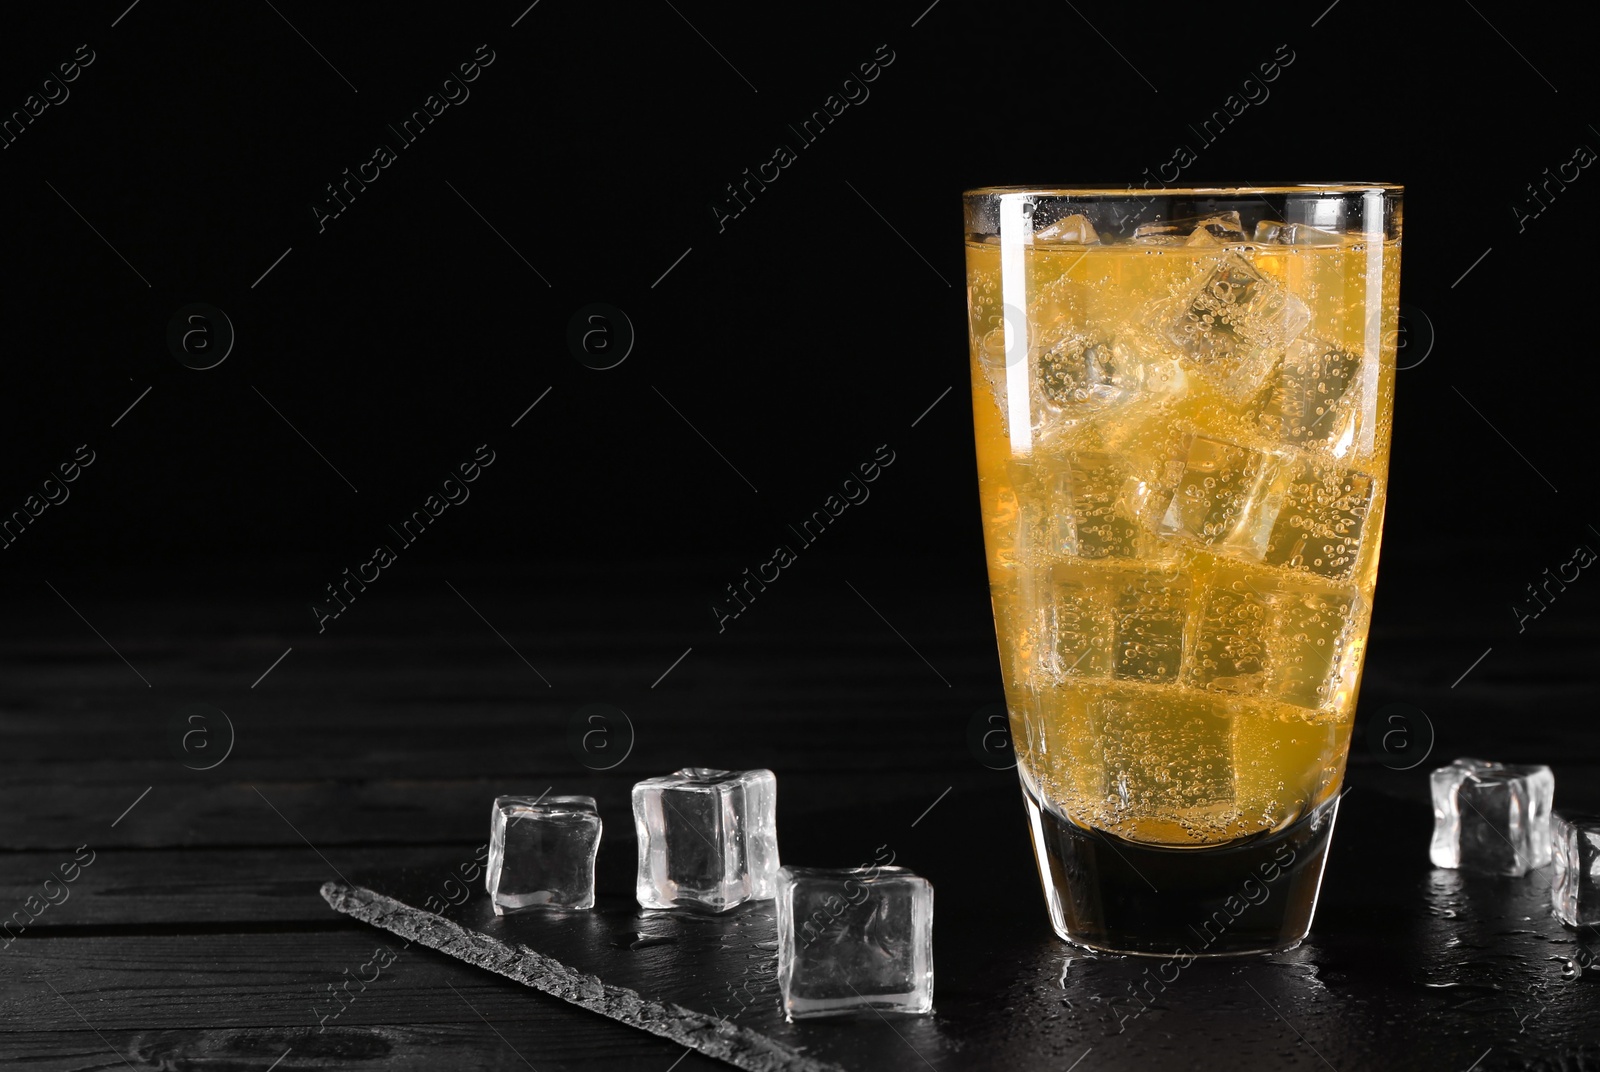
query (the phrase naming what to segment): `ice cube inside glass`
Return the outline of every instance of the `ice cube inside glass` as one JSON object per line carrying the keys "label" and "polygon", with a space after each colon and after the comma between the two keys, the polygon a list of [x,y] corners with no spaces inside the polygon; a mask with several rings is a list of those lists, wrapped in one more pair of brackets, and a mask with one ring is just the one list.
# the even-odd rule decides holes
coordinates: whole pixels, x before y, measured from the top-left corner
{"label": "ice cube inside glass", "polygon": [[638,846],[637,899],[642,908],[680,908],[722,913],[750,901],[771,899],[775,895],[778,860],[775,813],[776,779],[771,770],[731,771],[707,768],[684,768],[671,775],[643,780],[634,786],[632,796]]}
{"label": "ice cube inside glass", "polygon": [[1550,816],[1555,783],[1549,767],[1542,765],[1513,765],[1462,757],[1431,773],[1435,826],[1430,855],[1434,866],[1519,876],[1551,862]]}
{"label": "ice cube inside glass", "polygon": [[588,909],[594,906],[594,867],[603,825],[592,796],[506,796],[498,796],[494,801],[486,884],[495,913],[532,908]]}
{"label": "ice cube inside glass", "polygon": [[779,868],[777,903],[779,950],[778,980],[787,1019],[883,1012],[921,1014],[931,1012],[934,980],[932,949],[933,886],[925,879],[900,866],[828,869],[788,867]]}

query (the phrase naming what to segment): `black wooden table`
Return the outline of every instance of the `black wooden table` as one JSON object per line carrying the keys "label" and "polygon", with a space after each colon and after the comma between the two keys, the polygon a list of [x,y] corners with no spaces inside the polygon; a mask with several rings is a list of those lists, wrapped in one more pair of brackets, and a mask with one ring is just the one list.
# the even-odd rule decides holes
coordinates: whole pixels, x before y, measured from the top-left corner
{"label": "black wooden table", "polygon": [[[0,954],[0,1066],[47,1069],[572,1068],[687,1072],[720,1063],[418,946],[399,953],[371,986],[339,988],[397,941],[330,910],[318,890],[329,879],[477,855],[495,793],[553,790],[595,794],[607,824],[599,866],[602,891],[627,895],[634,857],[626,794],[635,779],[689,764],[773,767],[780,779],[780,848],[789,862],[854,866],[885,843],[938,889],[936,1006],[984,1011],[985,1028],[965,1043],[973,1067],[1068,1068],[1194,1067],[1576,1069],[1600,1063],[1600,992],[1592,978],[1563,978],[1574,937],[1548,918],[1548,869],[1521,880],[1476,878],[1429,867],[1426,770],[1462,751],[1553,762],[1560,805],[1597,806],[1595,728],[1538,717],[1593,696],[1583,629],[1500,651],[1452,689],[1474,648],[1473,623],[1428,631],[1378,622],[1362,715],[1400,698],[1431,711],[1436,755],[1409,772],[1379,765],[1360,730],[1313,939],[1277,959],[1197,965],[1134,1016],[1126,996],[1143,962],[1084,958],[1049,936],[1012,771],[989,769],[968,745],[973,715],[999,696],[981,586],[957,569],[936,587],[918,581],[938,563],[848,573],[820,560],[807,580],[719,635],[697,620],[706,579],[690,567],[521,573],[501,567],[404,576],[320,636],[267,587],[222,576],[97,592],[93,576],[10,586],[3,649],[5,807],[0,810],[0,905],[33,920]],[[627,759],[572,747],[573,716],[593,703],[625,712],[633,738]],[[907,1025],[906,1067],[920,1067],[913,1043],[939,1021]],[[636,618],[618,623],[608,609],[626,591]]]}

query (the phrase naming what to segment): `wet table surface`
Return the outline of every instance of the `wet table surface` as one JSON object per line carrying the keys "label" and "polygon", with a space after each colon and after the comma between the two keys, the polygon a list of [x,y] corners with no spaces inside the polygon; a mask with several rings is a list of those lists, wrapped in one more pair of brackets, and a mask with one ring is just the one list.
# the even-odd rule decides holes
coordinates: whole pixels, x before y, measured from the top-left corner
{"label": "wet table surface", "polygon": [[[662,580],[659,613],[619,622],[571,576],[516,576],[486,568],[430,577],[421,568],[321,637],[270,592],[159,588],[74,601],[115,652],[42,585],[14,584],[2,647],[6,807],[0,810],[0,903],[29,923],[0,950],[0,1065],[44,1069],[573,1068],[667,1072],[729,1067],[717,1060],[333,911],[320,889],[404,868],[450,882],[486,840],[489,800],[499,792],[592,793],[607,823],[598,869],[605,915],[588,940],[613,961],[633,956],[671,982],[670,943],[620,944],[634,853],[627,795],[633,780],[686,765],[769,766],[779,774],[780,849],[790,863],[857,866],[885,845],[936,885],[936,1015],[918,1020],[844,1022],[820,1052],[844,1068],[1411,1068],[1600,1068],[1600,980],[1570,971],[1577,939],[1548,915],[1549,869],[1515,880],[1432,869],[1426,770],[1461,753],[1552,763],[1559,807],[1600,807],[1600,733],[1594,721],[1541,714],[1593,708],[1593,632],[1578,626],[1525,648],[1506,643],[1462,680],[1457,678],[1485,644],[1471,621],[1417,629],[1379,615],[1348,780],[1312,939],[1278,957],[1196,963],[1153,982],[1143,960],[1083,956],[1049,933],[1013,772],[986,765],[971,732],[1000,693],[981,589],[953,601],[927,587],[876,580],[871,610],[820,565],[813,584],[787,592],[785,610],[718,634],[679,626],[711,581],[687,575]],[[1388,769],[1368,742],[1367,726],[1398,701],[1414,705],[1409,731],[1434,738],[1432,758],[1411,770]],[[445,582],[474,594],[475,617]]]}

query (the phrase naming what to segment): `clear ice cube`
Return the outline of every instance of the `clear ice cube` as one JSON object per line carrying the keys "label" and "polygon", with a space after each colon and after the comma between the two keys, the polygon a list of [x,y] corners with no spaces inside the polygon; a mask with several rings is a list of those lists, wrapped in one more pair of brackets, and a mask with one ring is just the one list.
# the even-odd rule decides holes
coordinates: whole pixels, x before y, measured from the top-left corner
{"label": "clear ice cube", "polygon": [[1191,659],[1187,667],[1188,683],[1207,690],[1242,695],[1261,695],[1310,710],[1323,709],[1335,701],[1342,686],[1353,684],[1354,638],[1359,594],[1271,576],[1264,571],[1222,565],[1203,592]]}
{"label": "clear ice cube", "polygon": [[1551,862],[1551,807],[1555,783],[1549,767],[1541,765],[1508,765],[1463,757],[1430,773],[1435,821],[1430,856],[1435,866],[1519,876]]}
{"label": "clear ice cube", "polygon": [[1187,537],[1207,546],[1230,540],[1240,530],[1277,468],[1277,458],[1263,452],[1196,432],[1188,437],[1179,459],[1172,464],[1174,490],[1168,507],[1157,528],[1161,534]]}
{"label": "clear ice cube", "polygon": [[1267,637],[1270,630],[1272,609],[1268,596],[1250,583],[1250,578],[1242,573],[1225,572],[1203,594],[1189,677],[1193,685],[1214,691],[1246,695],[1259,694],[1264,688],[1268,664]]}
{"label": "clear ice cube", "polygon": [[1035,232],[1034,237],[1035,244],[1049,244],[1054,243],[1088,245],[1098,244],[1100,240],[1095,228],[1086,216],[1079,214],[1073,214],[1064,217]]}
{"label": "clear ice cube", "polygon": [[1235,210],[1223,213],[1142,224],[1135,229],[1131,241],[1140,244],[1163,245],[1211,245],[1223,242],[1240,242],[1246,239],[1239,213]]}
{"label": "clear ice cube", "polygon": [[1282,481],[1267,498],[1262,518],[1271,517],[1270,527],[1260,526],[1266,540],[1260,556],[1265,563],[1342,582],[1352,576],[1362,543],[1364,525],[1374,494],[1374,479],[1369,475],[1305,459],[1296,467],[1286,470]]}
{"label": "clear ice cube", "polygon": [[1096,337],[1073,330],[1067,330],[1039,355],[1037,365],[1039,388],[1045,403],[1069,417],[1080,418],[1129,399],[1140,387],[1141,365],[1128,350],[1108,337]]}
{"label": "clear ice cube", "polygon": [[1069,455],[1066,465],[1065,501],[1057,506],[1064,531],[1061,546],[1065,553],[1086,559],[1129,558],[1137,556],[1139,528],[1135,520],[1131,503],[1134,482],[1126,463],[1117,456],[1098,452],[1080,451]]}
{"label": "clear ice cube", "polygon": [[495,913],[534,907],[586,909],[594,906],[594,866],[603,827],[593,798],[586,796],[497,796],[493,806],[486,885]]}
{"label": "clear ice cube", "polygon": [[1044,459],[1012,459],[1008,464],[1009,485],[997,491],[994,509],[988,520],[987,540],[995,561],[1005,567],[1043,566],[1067,553],[1074,537],[1071,524],[1069,475]]}
{"label": "clear ice cube", "polygon": [[778,980],[787,1019],[879,1012],[923,1014],[932,1010],[933,980],[932,934],[933,888],[929,882],[900,866],[877,866],[849,869],[784,867],[778,871],[777,915],[779,948]]}
{"label": "clear ice cube", "polygon": [[1057,453],[1079,441],[1090,420],[1102,420],[1108,411],[1126,407],[1143,399],[1158,400],[1173,394],[1178,381],[1175,359],[1147,360],[1135,346],[1131,333],[1085,325],[1085,316],[1064,286],[1043,297],[1029,312],[1024,328],[1020,315],[1013,318],[1016,329],[1008,333],[1004,327],[993,328],[975,342],[975,360],[1007,430],[1011,419],[1009,400],[1013,376],[1025,366],[1029,399],[1028,412],[1036,447]]}
{"label": "clear ice cube", "polygon": [[1287,224],[1280,221],[1263,220],[1258,222],[1254,230],[1254,241],[1259,244],[1304,245],[1340,245],[1358,239],[1362,236],[1347,236],[1339,233],[1317,228],[1304,223]]}
{"label": "clear ice cube", "polygon": [[1110,316],[1076,312],[1040,329],[1030,349],[1029,383],[1034,450],[1057,455],[1080,448],[1120,452],[1128,439],[1158,420],[1169,420],[1168,405],[1187,390],[1188,380],[1176,356],[1164,351],[1162,342],[1139,325],[1110,322]]}
{"label": "clear ice cube", "polygon": [[1112,685],[1087,700],[1088,739],[1097,753],[1089,765],[1099,773],[1098,791],[1112,814],[1134,819],[1171,816],[1194,824],[1227,820],[1235,810],[1234,715],[1224,698],[1176,690],[1154,692]]}
{"label": "clear ice cube", "polygon": [[1292,345],[1267,380],[1252,409],[1261,434],[1289,445],[1344,454],[1353,438],[1357,410],[1353,403],[1361,358],[1322,340],[1303,336]]}
{"label": "clear ice cube", "polygon": [[1051,570],[1047,636],[1054,645],[1045,668],[1060,677],[1103,677],[1154,684],[1177,682],[1182,666],[1188,617],[1189,579],[1170,570],[1100,569],[1064,563]]}
{"label": "clear ice cube", "polygon": [[1051,571],[1051,589],[1047,606],[1047,628],[1043,631],[1051,646],[1044,668],[1057,677],[1101,678],[1109,675],[1112,659],[1113,630],[1107,579],[1103,572],[1064,564]]}
{"label": "clear ice cube", "polygon": [[1205,258],[1195,280],[1179,296],[1174,305],[1158,304],[1154,314],[1165,337],[1223,394],[1237,403],[1257,391],[1280,354],[1301,334],[1310,322],[1310,311],[1303,301],[1274,279],[1267,277],[1239,252],[1229,251]]}
{"label": "clear ice cube", "polygon": [[1600,925],[1600,814],[1560,813],[1551,817],[1551,849],[1554,866],[1551,891],[1553,913],[1566,925],[1576,927]]}
{"label": "clear ice cube", "polygon": [[1137,483],[1124,463],[1114,456],[1100,452],[1073,451],[1062,457],[1035,457],[1008,461],[1009,484],[994,491],[994,505],[986,518],[988,546],[996,563],[1009,567],[1046,567],[1065,558],[1107,559],[1136,557],[1141,531],[1135,516]]}
{"label": "clear ice cube", "polygon": [[1280,236],[1284,235],[1288,225],[1280,221],[1264,219],[1257,222],[1253,234],[1253,242],[1260,244],[1279,244]]}
{"label": "clear ice cube", "polygon": [[748,901],[773,898],[778,860],[775,813],[776,780],[771,770],[730,771],[688,767],[670,775],[636,782],[632,794],[638,849],[637,900],[645,909],[682,907],[715,912],[724,912]]}
{"label": "clear ice cube", "polygon": [[1113,642],[1112,673],[1113,678],[1159,684],[1176,682],[1182,666],[1190,582],[1180,575],[1153,572],[1126,574],[1114,585],[1112,606]]}
{"label": "clear ice cube", "polygon": [[1277,581],[1272,601],[1273,627],[1267,695],[1305,709],[1319,710],[1336,702],[1341,688],[1354,688],[1355,666],[1360,654],[1355,640],[1359,595],[1352,591],[1341,591],[1288,581]]}
{"label": "clear ice cube", "polygon": [[1139,245],[1166,246],[1180,246],[1186,244],[1190,231],[1167,224],[1158,222],[1138,225],[1129,241]]}

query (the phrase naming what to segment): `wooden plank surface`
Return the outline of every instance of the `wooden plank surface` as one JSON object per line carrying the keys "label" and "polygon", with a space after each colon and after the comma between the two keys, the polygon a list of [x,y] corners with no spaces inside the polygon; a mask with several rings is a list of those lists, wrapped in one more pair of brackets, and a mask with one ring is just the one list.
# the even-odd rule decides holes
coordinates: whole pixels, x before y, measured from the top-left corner
{"label": "wooden plank surface", "polygon": [[[49,1068],[210,1066],[262,1070],[292,1046],[280,1067],[526,1067],[497,1032],[534,1064],[645,1072],[713,1067],[710,1060],[415,947],[321,1032],[314,1002],[385,939],[331,912],[316,891],[328,879],[446,860],[441,883],[481,845],[493,794],[550,787],[596,795],[608,825],[599,861],[602,888],[627,891],[634,862],[627,793],[634,779],[695,762],[778,769],[781,847],[793,862],[851,866],[886,842],[939,889],[937,1021],[906,1027],[914,1047],[884,1034],[903,1058],[1024,1068],[1043,1055],[1065,1068],[1091,1047],[1097,1068],[1157,1062],[1178,1037],[1228,1045],[1240,1060],[1324,1067],[1236,977],[1210,968],[1122,1033],[1108,1003],[1138,975],[1112,962],[1082,963],[1047,933],[1012,772],[988,770],[968,748],[972,714],[995,699],[992,638],[950,626],[961,617],[910,588],[894,601],[931,669],[877,618],[843,621],[833,595],[797,589],[781,614],[696,649],[656,690],[649,686],[677,655],[670,627],[606,653],[605,612],[563,596],[576,624],[561,646],[564,673],[547,690],[492,632],[436,627],[455,597],[398,599],[325,644],[300,647],[254,691],[248,686],[296,637],[267,598],[237,599],[215,613],[178,600],[99,600],[97,625],[141,637],[126,655],[157,673],[149,690],[71,616],[44,629],[0,628],[0,747],[11,761],[0,789],[0,905],[19,911],[80,844],[92,848],[95,862],[0,955],[0,1062]],[[1439,1052],[1463,1069],[1492,1044],[1525,1063],[1585,1060],[1584,996],[1559,979],[1571,943],[1549,927],[1533,900],[1503,902],[1475,885],[1448,896],[1428,884],[1426,770],[1386,771],[1357,737],[1347,798],[1309,959],[1248,979],[1340,1068],[1394,1066],[1409,1021],[1452,1026]],[[1499,758],[1555,759],[1559,803],[1600,805],[1600,737],[1512,711],[1572,709],[1588,689],[1578,655],[1592,639],[1580,630],[1488,661],[1456,690],[1452,634],[1400,629],[1369,665],[1363,709],[1402,699],[1432,712],[1440,761],[1498,739]],[[594,771],[567,744],[572,713],[594,701],[627,710],[637,739],[626,763]],[[170,728],[174,712],[197,701],[228,711],[237,737],[232,754],[214,771],[187,770]],[[1538,995],[1540,1036],[1521,1032],[1510,1004],[1518,993]],[[552,642],[550,628],[523,622],[505,635],[525,652]],[[1447,902],[1483,923],[1454,934],[1440,928]],[[949,1052],[932,1039],[969,1016]],[[35,616],[61,610],[30,595],[21,605]],[[516,597],[506,592],[491,610],[515,617]],[[109,1050],[66,1003],[71,1001],[111,1043]],[[1400,953],[1400,989],[1381,966]]]}
{"label": "wooden plank surface", "polygon": [[[5,982],[0,1002],[0,1058],[26,1068],[114,1068],[129,1060],[135,1068],[227,1067],[264,1069],[288,1048],[294,1052],[279,1069],[326,1067],[427,1067],[502,1068],[575,1064],[617,1070],[670,1065],[684,1050],[591,1016],[574,1017],[564,1004],[418,947],[408,950],[367,927],[343,926],[338,929],[279,933],[188,933],[19,939],[0,955]],[[395,958],[366,988],[348,981],[381,949]],[[695,1056],[678,1068],[708,1070],[720,1064]]]}
{"label": "wooden plank surface", "polygon": [[329,1068],[400,1072],[432,1072],[444,1068],[466,1072],[525,1072],[531,1066],[539,1070],[596,1069],[602,1072],[725,1072],[726,1065],[641,1033],[565,1013],[558,1024],[518,1015],[493,1022],[431,1023],[330,1027],[323,1031],[295,1027],[203,1028],[92,1031],[84,1028],[0,1032],[0,1044],[10,1064],[36,1072],[114,1072],[131,1067],[138,1070],[209,1069],[263,1072],[278,1062],[272,1072],[299,1072]]}

